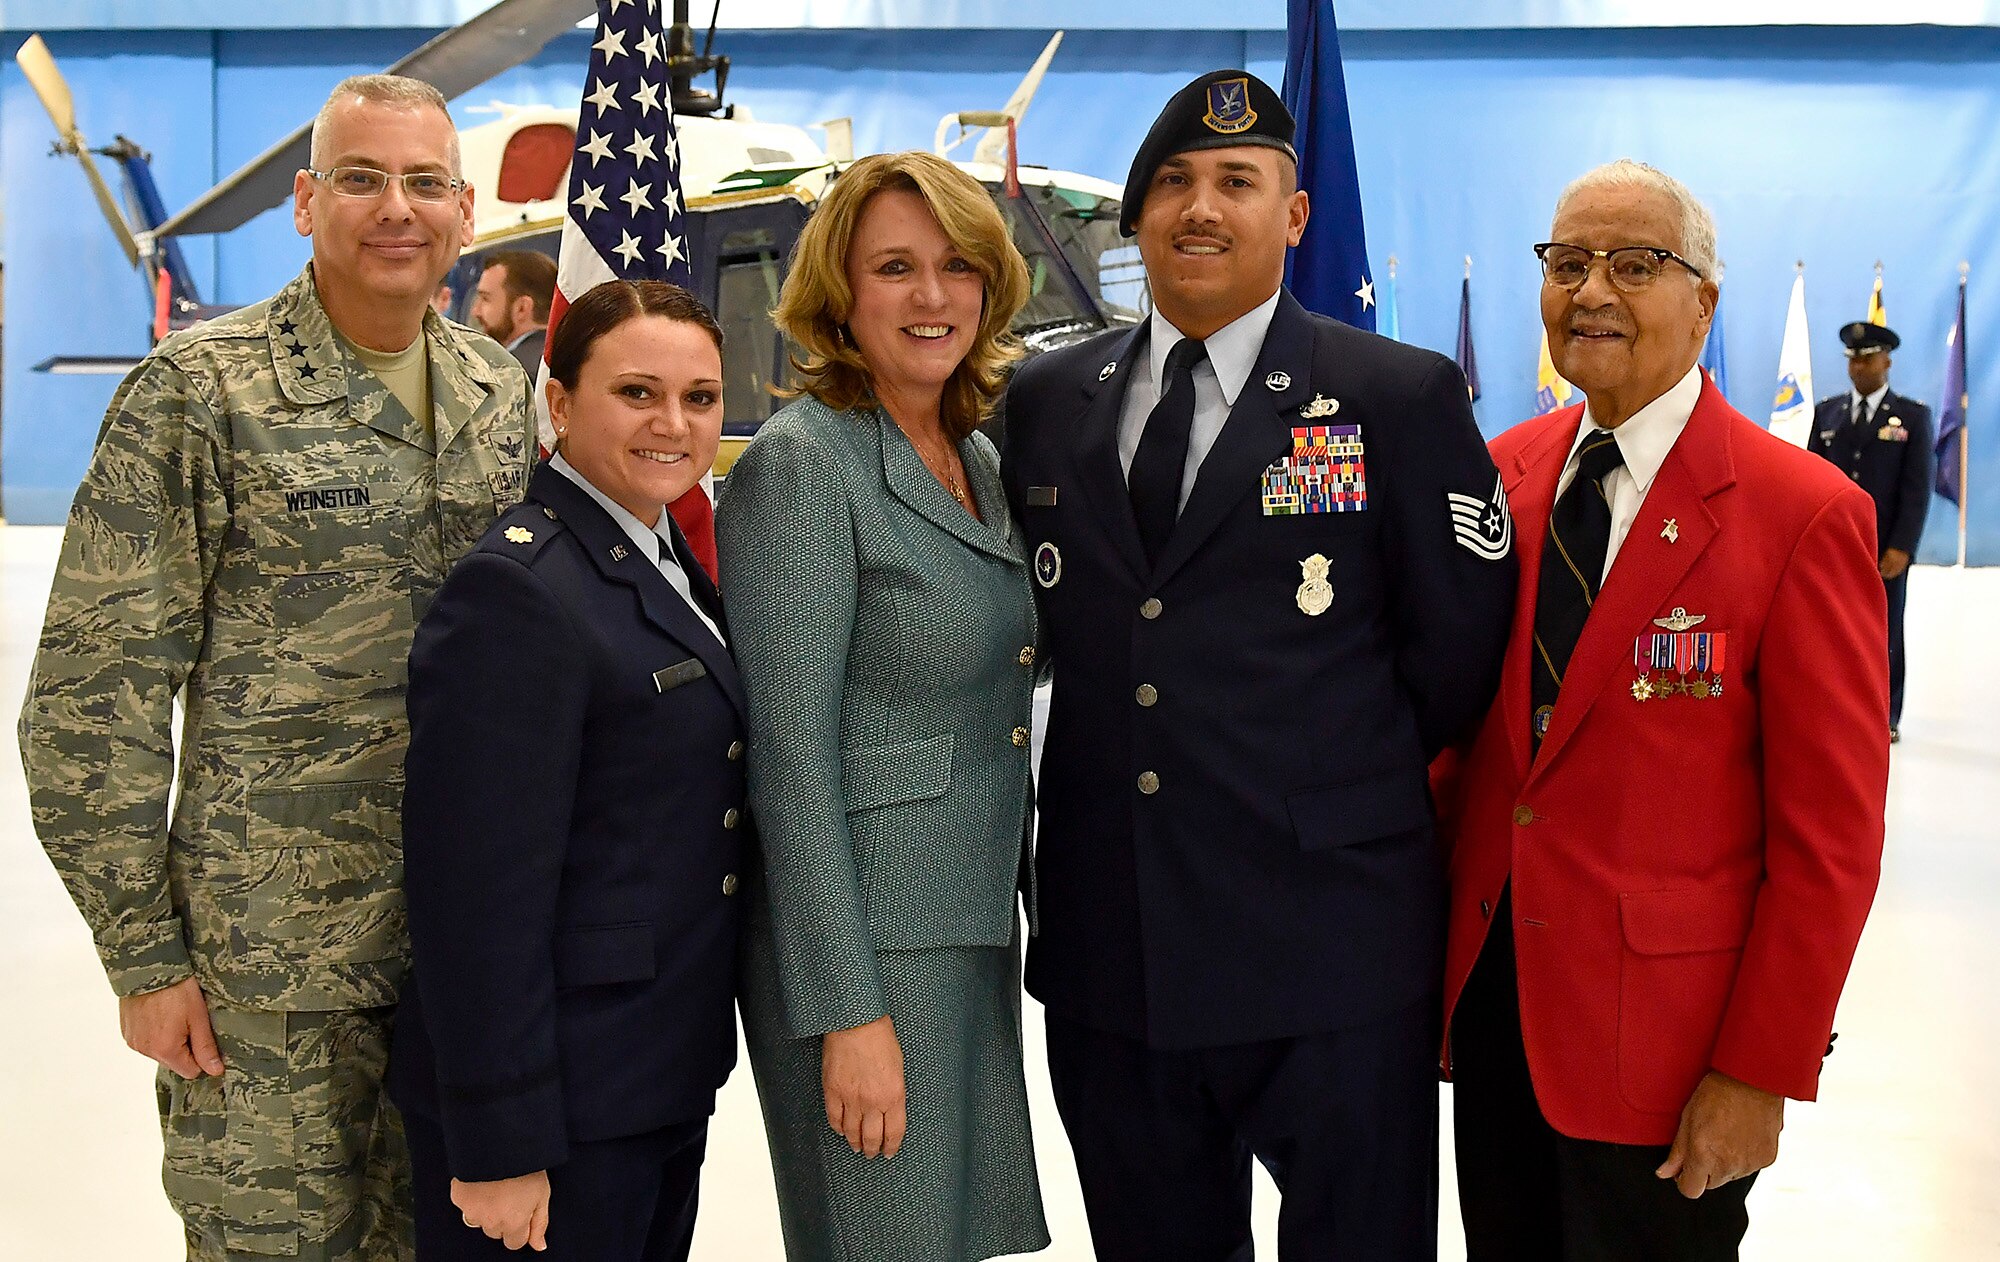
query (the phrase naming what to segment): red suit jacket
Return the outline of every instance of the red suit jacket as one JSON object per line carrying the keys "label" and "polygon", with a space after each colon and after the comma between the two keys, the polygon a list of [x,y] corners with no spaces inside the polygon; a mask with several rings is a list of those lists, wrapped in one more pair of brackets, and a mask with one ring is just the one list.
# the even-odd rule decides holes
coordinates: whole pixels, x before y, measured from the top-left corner
{"label": "red suit jacket", "polygon": [[1448,1021],[1511,874],[1523,1041],[1538,1101],[1552,1127],[1571,1137],[1632,1144],[1669,1144],[1691,1090],[1710,1068],[1788,1098],[1813,1099],[1839,995],[1878,881],[1888,767],[1884,589],[1877,571],[1873,503],[1833,466],[1748,422],[1706,381],[1689,423],[1660,469],[1583,629],[1542,747],[1531,762],[1530,656],[1539,566],[1557,485],[1582,416],[1579,405],[1518,425],[1489,444],[1512,507],[1523,570],[1500,694],[1471,743],[1433,768],[1452,879],[1445,998]]}

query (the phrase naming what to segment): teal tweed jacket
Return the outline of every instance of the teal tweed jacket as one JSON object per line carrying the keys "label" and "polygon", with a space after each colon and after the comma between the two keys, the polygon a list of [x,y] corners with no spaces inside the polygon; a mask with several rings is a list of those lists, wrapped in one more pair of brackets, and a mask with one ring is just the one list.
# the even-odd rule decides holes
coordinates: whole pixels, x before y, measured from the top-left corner
{"label": "teal tweed jacket", "polygon": [[718,550],[730,636],[749,704],[749,801],[763,853],[762,906],[751,904],[745,987],[755,992],[765,969],[775,969],[792,1038],[860,1025],[885,1014],[877,952],[1012,943],[1016,926],[1016,891],[1027,888],[1032,928],[1030,721],[1038,648],[1036,615],[1021,532],[1009,513],[991,441],[976,433],[958,446],[983,521],[967,513],[933,477],[896,424],[880,409],[838,414],[808,396],[769,419],[728,476],[717,514]]}

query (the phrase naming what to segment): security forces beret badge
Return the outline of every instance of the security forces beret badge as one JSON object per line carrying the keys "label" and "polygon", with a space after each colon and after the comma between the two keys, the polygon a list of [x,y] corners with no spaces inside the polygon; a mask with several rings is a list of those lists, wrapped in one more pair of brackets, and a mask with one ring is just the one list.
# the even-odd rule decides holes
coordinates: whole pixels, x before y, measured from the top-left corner
{"label": "security forces beret badge", "polygon": [[1244,131],[1255,125],[1258,115],[1249,103],[1249,81],[1248,76],[1211,82],[1207,87],[1207,111],[1201,121],[1214,132],[1231,136]]}

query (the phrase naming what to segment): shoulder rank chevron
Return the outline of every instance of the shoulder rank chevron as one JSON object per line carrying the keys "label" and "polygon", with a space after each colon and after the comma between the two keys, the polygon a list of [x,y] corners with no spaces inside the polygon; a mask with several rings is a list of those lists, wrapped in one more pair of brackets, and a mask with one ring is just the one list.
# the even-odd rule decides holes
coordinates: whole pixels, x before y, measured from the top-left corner
{"label": "shoulder rank chevron", "polygon": [[1512,526],[1505,492],[1498,474],[1489,499],[1447,492],[1447,498],[1454,537],[1458,544],[1482,559],[1496,561],[1505,558],[1511,550]]}

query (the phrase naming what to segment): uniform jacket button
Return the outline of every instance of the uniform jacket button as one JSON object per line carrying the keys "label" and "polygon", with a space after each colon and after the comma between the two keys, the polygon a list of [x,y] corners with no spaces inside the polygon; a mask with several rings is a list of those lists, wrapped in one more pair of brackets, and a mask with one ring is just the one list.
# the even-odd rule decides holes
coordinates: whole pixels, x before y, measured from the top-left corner
{"label": "uniform jacket button", "polygon": [[733,807],[726,810],[722,821],[724,829],[729,830],[736,829],[740,821],[740,813],[738,809]]}
{"label": "uniform jacket button", "polygon": [[729,745],[726,754],[729,761],[741,761],[745,751],[744,743],[740,740],[735,740]]}
{"label": "uniform jacket button", "polygon": [[1151,684],[1140,684],[1135,691],[1135,699],[1140,707],[1150,707],[1156,704],[1158,697],[1158,690]]}
{"label": "uniform jacket button", "polygon": [[1161,614],[1163,610],[1162,602],[1156,598],[1148,598],[1140,605],[1140,615],[1147,620],[1157,619]]}
{"label": "uniform jacket button", "polygon": [[1148,771],[1140,774],[1137,778],[1137,786],[1140,793],[1147,795],[1155,794],[1160,786],[1160,780],[1156,773]]}
{"label": "uniform jacket button", "polygon": [[1024,726],[1018,726],[1011,732],[1011,740],[1013,745],[1018,748],[1026,748],[1030,742],[1030,730]]}
{"label": "uniform jacket button", "polygon": [[1481,900],[1480,905],[1480,913],[1483,919],[1490,919],[1491,915],[1491,908],[1490,903],[1486,900]]}
{"label": "uniform jacket button", "polygon": [[1516,807],[1513,813],[1513,821],[1516,826],[1525,827],[1532,823],[1535,817],[1531,808],[1524,804]]}
{"label": "uniform jacket button", "polygon": [[739,880],[736,874],[730,873],[724,876],[721,885],[722,894],[726,897],[735,895],[739,887]]}
{"label": "uniform jacket button", "polygon": [[1019,651],[1018,662],[1024,667],[1033,665],[1035,660],[1035,649],[1031,646],[1025,646]]}

